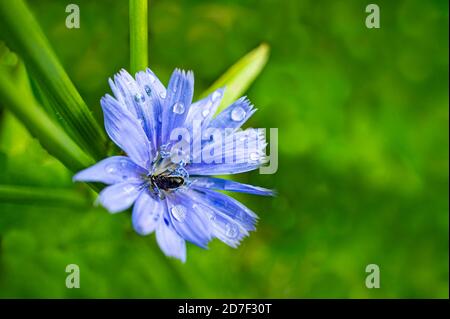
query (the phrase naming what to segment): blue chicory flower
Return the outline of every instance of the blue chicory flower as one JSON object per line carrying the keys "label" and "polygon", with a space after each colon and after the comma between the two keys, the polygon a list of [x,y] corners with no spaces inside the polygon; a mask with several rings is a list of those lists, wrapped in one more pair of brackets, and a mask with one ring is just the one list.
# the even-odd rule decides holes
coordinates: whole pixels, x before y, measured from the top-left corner
{"label": "blue chicory flower", "polygon": [[[274,195],[271,190],[213,177],[209,175],[235,174],[256,169],[265,161],[265,136],[254,129],[239,130],[255,110],[246,98],[241,98],[213,117],[221,101],[224,90],[220,88],[207,97],[192,104],[194,80],[192,72],[186,72],[176,69],[171,76],[167,90],[151,70],[137,72],[135,79],[124,69],[108,81],[115,97],[107,94],[101,99],[105,128],[110,138],[127,155],[109,157],[74,175],[74,181],[99,182],[110,185],[100,192],[98,202],[112,213],[123,211],[134,205],[132,212],[132,224],[137,233],[145,235],[155,232],[157,241],[164,254],[186,261],[186,240],[204,248],[215,237],[232,247],[237,247],[241,240],[255,229],[257,216],[238,201],[216,190],[247,193],[259,195]],[[176,128],[185,128],[195,139],[200,138],[194,126],[203,130],[219,129],[225,133],[225,139],[216,142],[213,135],[199,143],[200,149],[176,163],[171,155],[178,152],[170,133]],[[204,154],[210,154],[208,162],[199,160]],[[210,153],[214,146],[221,146],[220,152]],[[232,162],[224,160],[231,155]],[[237,139],[246,141],[238,145]]]}

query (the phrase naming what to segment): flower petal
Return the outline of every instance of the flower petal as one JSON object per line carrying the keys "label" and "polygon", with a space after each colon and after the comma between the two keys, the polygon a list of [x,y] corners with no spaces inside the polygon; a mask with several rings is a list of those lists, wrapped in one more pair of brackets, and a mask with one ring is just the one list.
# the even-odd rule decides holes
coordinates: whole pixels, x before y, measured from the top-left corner
{"label": "flower petal", "polygon": [[196,188],[194,183],[192,189],[189,194],[193,199],[202,203],[219,211],[230,218],[234,221],[239,223],[241,227],[248,231],[254,231],[257,218],[257,215],[238,201],[224,194],[202,188]]}
{"label": "flower petal", "polygon": [[212,118],[221,102],[224,92],[224,87],[216,90],[212,93],[206,97],[196,102],[191,105],[184,125],[187,128],[192,129],[193,121],[197,120],[200,121],[201,127],[207,127]]}
{"label": "flower petal", "polygon": [[144,168],[148,168],[152,158],[151,151],[151,146],[144,132],[143,128],[135,117],[116,100],[109,95],[107,95],[101,98],[101,103],[104,114],[105,128],[111,139],[137,164]]}
{"label": "flower petal", "polygon": [[145,174],[145,170],[136,164],[127,157],[123,156],[114,156],[105,159],[88,168],[77,173],[73,178],[74,181],[93,182],[100,182],[106,184],[112,184],[124,182],[139,182],[143,174]]}
{"label": "flower petal", "polygon": [[196,191],[190,190],[189,195],[196,204],[195,208],[198,213],[208,216],[208,219],[210,223],[213,236],[216,237],[231,247],[237,247],[244,237],[248,236],[250,230],[254,230],[254,226],[255,218],[252,218],[251,227],[246,223],[232,217],[219,206],[215,206],[213,202],[208,199],[209,196]]}
{"label": "flower petal", "polygon": [[179,259],[184,263],[186,259],[186,247],[185,240],[174,230],[173,226],[170,221],[170,218],[167,211],[167,206],[163,216],[163,217],[156,230],[156,239],[159,246],[166,256],[174,257]]}
{"label": "flower petal", "polygon": [[225,109],[220,113],[210,122],[209,127],[225,129],[226,128],[231,128],[235,130],[239,128],[253,115],[256,110],[250,102],[246,97],[242,97],[236,101]]}
{"label": "flower petal", "polygon": [[161,200],[153,198],[147,191],[142,191],[136,201],[133,208],[132,217],[132,223],[134,228],[136,232],[142,235],[147,235],[153,232],[156,228],[160,221],[160,219],[166,209],[164,204]]}
{"label": "flower petal", "polygon": [[171,131],[175,128],[182,128],[184,123],[192,101],[194,89],[194,77],[191,71],[186,72],[178,69],[175,69],[170,79],[167,92],[167,97],[162,112],[162,144],[169,142]]}
{"label": "flower petal", "polygon": [[211,177],[192,177],[190,180],[192,181],[196,188],[221,190],[235,192],[247,193],[256,195],[269,196],[274,196],[275,192],[272,190],[256,186],[241,183],[230,180],[223,179]]}
{"label": "flower petal", "polygon": [[212,164],[194,163],[187,166],[186,165],[186,169],[190,175],[221,175],[236,174],[251,171],[259,168],[262,165],[258,163],[252,164],[253,163],[231,164]]}
{"label": "flower petal", "polygon": [[180,191],[167,197],[167,205],[172,224],[179,235],[186,240],[191,242],[200,247],[206,248],[208,243],[212,239],[211,226],[207,216],[198,212],[194,201],[188,196],[187,196]]}
{"label": "flower petal", "polygon": [[166,95],[166,89],[153,72],[147,68],[145,72],[141,71],[136,74],[136,80],[145,96],[146,102],[145,106],[147,107],[145,116],[148,123],[146,128],[146,132],[149,139],[153,144],[154,149],[158,149],[160,145],[161,123],[163,102],[164,103]]}
{"label": "flower petal", "polygon": [[[243,131],[241,130],[227,135],[227,129],[220,133],[219,137],[214,136],[215,132],[210,136],[207,135],[203,136],[204,141],[202,144],[201,149],[197,149],[192,155],[191,166],[189,169],[194,174],[203,175],[222,174],[224,173],[216,173],[196,172],[200,169],[211,170],[224,170],[226,174],[233,174],[241,171],[247,167],[252,168],[264,164],[267,160],[265,152],[267,146],[265,134],[264,130],[250,128]],[[236,166],[236,171],[233,172],[233,166]],[[194,173],[194,168],[197,171]]]}
{"label": "flower petal", "polygon": [[111,213],[116,213],[125,210],[131,206],[134,202],[138,196],[141,191],[140,184],[132,183],[119,183],[107,187],[101,191],[98,198],[98,202],[104,207]]}

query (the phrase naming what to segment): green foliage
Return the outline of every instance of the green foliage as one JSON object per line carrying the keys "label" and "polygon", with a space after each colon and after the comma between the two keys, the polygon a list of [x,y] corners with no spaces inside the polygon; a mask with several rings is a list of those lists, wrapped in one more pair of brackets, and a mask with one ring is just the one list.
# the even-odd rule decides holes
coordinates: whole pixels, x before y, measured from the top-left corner
{"label": "green foliage", "polygon": [[0,36],[25,61],[31,72],[36,78],[53,108],[71,137],[95,158],[101,158],[105,151],[105,136],[103,132],[61,65],[35,19],[22,0],[12,1],[0,0]]}
{"label": "green foliage", "polygon": [[[175,66],[195,70],[197,92],[202,92],[236,61],[260,43],[267,43],[271,49],[270,62],[246,94],[259,110],[248,124],[254,127],[279,127],[279,170],[275,175],[241,174],[240,181],[277,189],[279,195],[275,199],[241,195],[237,198],[260,215],[258,229],[236,250],[215,241],[207,251],[189,244],[187,264],[165,258],[156,246],[154,235],[142,237],[133,232],[129,213],[110,215],[100,208],[72,207],[55,198],[33,205],[12,203],[10,198],[0,200],[0,297],[265,297],[448,298],[448,24],[448,1],[381,1],[381,29],[369,30],[364,27],[366,1],[325,1],[319,5],[313,0],[155,1],[150,8],[149,25],[152,69],[166,81]],[[79,0],[82,18],[80,30],[69,30],[64,27],[66,1],[42,0],[28,3],[77,88],[100,119],[99,98],[109,90],[106,79],[129,62],[128,51],[127,2]],[[72,184],[70,172],[46,152],[9,113],[3,112],[0,127],[0,184],[22,189],[37,188],[66,190],[89,200],[84,187]],[[381,288],[368,290],[364,285],[365,265],[377,263],[381,270]],[[66,264],[77,263],[81,269],[81,288],[68,290],[64,285]]]}
{"label": "green foliage", "polygon": [[217,89],[224,87],[226,88],[221,104],[218,109],[217,113],[232,103],[244,94],[260,73],[267,62],[269,54],[269,47],[266,43],[261,45],[247,54],[234,64],[218,79],[214,82],[210,88],[205,91],[202,95],[203,98]]}
{"label": "green foliage", "polygon": [[75,172],[93,163],[92,159],[82,151],[64,131],[52,121],[34,99],[30,92],[26,90],[19,83],[15,86],[5,67],[0,66],[0,96],[3,105],[9,109],[15,116],[21,120],[33,136],[37,137],[47,151],[58,159],[71,170]]}

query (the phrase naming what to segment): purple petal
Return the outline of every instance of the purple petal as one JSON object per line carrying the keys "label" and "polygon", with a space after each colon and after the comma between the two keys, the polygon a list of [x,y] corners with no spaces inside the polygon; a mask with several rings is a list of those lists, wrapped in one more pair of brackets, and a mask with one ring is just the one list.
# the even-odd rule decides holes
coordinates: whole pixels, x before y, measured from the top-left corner
{"label": "purple petal", "polygon": [[183,127],[187,115],[192,101],[194,86],[194,79],[192,71],[187,72],[176,69],[173,73],[169,82],[166,101],[165,101],[162,113],[162,142],[163,144],[169,141],[172,129]]}
{"label": "purple petal", "polygon": [[254,169],[263,164],[267,161],[265,150],[267,146],[265,134],[263,130],[250,128],[243,131],[242,130],[226,135],[227,132],[221,133],[221,138],[215,137],[215,133],[211,136],[206,135],[202,137],[208,141],[203,143],[201,148],[194,152],[192,155],[191,167],[188,168],[192,174],[205,175],[232,174],[248,170]]}
{"label": "purple petal", "polygon": [[191,191],[189,194],[193,199],[201,202],[205,205],[212,207],[230,218],[234,221],[239,223],[241,227],[248,231],[252,231],[255,230],[255,226],[257,218],[258,218],[256,214],[236,200],[224,194],[202,188],[196,188],[194,183]]}
{"label": "purple petal", "polygon": [[192,128],[193,121],[199,121],[201,127],[207,127],[221,102],[224,92],[224,88],[220,88],[215,91],[206,97],[196,102],[191,105],[184,125],[188,128]]}
{"label": "purple petal", "polygon": [[198,213],[207,216],[211,226],[211,231],[214,237],[216,237],[233,248],[237,247],[243,238],[249,235],[248,230],[254,230],[254,219],[253,217],[252,228],[239,220],[232,218],[218,206],[215,206],[213,202],[211,202],[205,194],[190,190],[189,195],[196,204],[195,208]]}
{"label": "purple petal", "polygon": [[159,149],[160,144],[161,126],[162,108],[166,95],[166,89],[153,72],[149,68],[145,72],[141,71],[136,74],[136,80],[142,91],[145,96],[146,105],[148,114],[145,115],[147,119],[147,135],[152,142],[155,149]]}
{"label": "purple petal", "polygon": [[209,127],[225,129],[226,128],[231,128],[236,130],[240,127],[253,115],[256,110],[250,102],[246,97],[242,97],[236,101],[225,109],[220,113],[210,122]]}
{"label": "purple petal", "polygon": [[259,168],[262,165],[259,163],[237,163],[235,164],[231,163],[217,164],[213,163],[209,164],[199,163],[193,163],[186,166],[186,169],[190,175],[221,175],[236,174],[251,171]]}
{"label": "purple petal", "polygon": [[109,95],[107,95],[101,98],[101,103],[104,114],[105,124],[105,129],[112,140],[137,164],[144,168],[148,168],[152,158],[151,151],[151,146],[144,132],[143,128],[135,117],[117,101]]}
{"label": "purple petal", "polygon": [[136,232],[142,235],[147,235],[151,233],[155,230],[157,226],[160,222],[160,219],[166,209],[164,203],[158,198],[154,198],[146,191],[142,191],[136,201],[133,208],[132,217],[132,223],[134,228]]}
{"label": "purple petal", "polygon": [[144,169],[137,165],[127,157],[123,156],[114,156],[105,159],[88,168],[83,170],[76,174],[73,178],[74,181],[93,182],[100,182],[106,184],[112,184],[124,182],[134,182],[138,183],[140,180],[142,175],[146,173]]}
{"label": "purple petal", "polygon": [[191,242],[202,248],[206,248],[208,243],[212,239],[211,226],[208,217],[196,209],[196,204],[190,198],[180,191],[167,197],[167,205],[172,224],[179,235],[186,240]]}
{"label": "purple petal", "polygon": [[273,190],[251,185],[241,183],[229,180],[211,177],[192,177],[190,180],[192,181],[196,188],[221,190],[235,192],[247,193],[256,195],[269,196],[274,196],[275,194]]}
{"label": "purple petal", "polygon": [[140,184],[132,183],[119,183],[107,187],[101,191],[99,195],[98,202],[104,207],[111,213],[116,213],[125,210],[131,206],[134,202],[138,196],[141,191]]}
{"label": "purple petal", "polygon": [[174,229],[170,221],[170,217],[167,211],[167,206],[165,209],[163,219],[159,224],[156,230],[156,239],[159,246],[166,256],[174,257],[179,259],[184,263],[186,259],[186,246],[185,241]]}

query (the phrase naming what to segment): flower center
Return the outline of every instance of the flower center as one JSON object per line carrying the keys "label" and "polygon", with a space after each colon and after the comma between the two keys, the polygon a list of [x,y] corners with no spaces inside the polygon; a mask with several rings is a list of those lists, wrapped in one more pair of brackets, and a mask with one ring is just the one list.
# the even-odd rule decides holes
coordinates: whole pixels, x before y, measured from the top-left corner
{"label": "flower center", "polygon": [[167,192],[172,192],[184,186],[189,184],[188,181],[189,175],[185,168],[185,162],[173,163],[170,158],[170,152],[167,152],[164,147],[161,148],[152,164],[150,171],[144,178],[147,181],[146,185],[151,192],[163,199]]}

